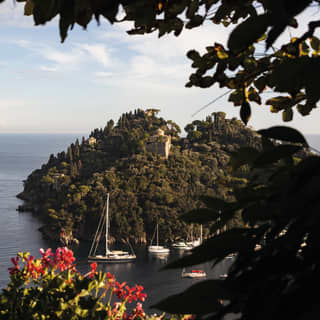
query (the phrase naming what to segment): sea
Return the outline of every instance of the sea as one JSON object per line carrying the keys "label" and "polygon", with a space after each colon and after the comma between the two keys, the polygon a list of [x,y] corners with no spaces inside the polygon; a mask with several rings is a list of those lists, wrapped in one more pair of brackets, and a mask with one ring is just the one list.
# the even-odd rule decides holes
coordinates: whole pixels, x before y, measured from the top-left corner
{"label": "sea", "polygon": [[[37,217],[30,213],[17,211],[18,206],[23,203],[15,196],[23,190],[23,182],[32,171],[39,168],[48,161],[50,155],[66,150],[68,146],[78,138],[81,142],[82,135],[68,134],[0,134],[0,290],[6,287],[9,281],[8,269],[11,265],[10,257],[15,257],[18,252],[25,251],[29,252],[36,257],[40,257],[39,248],[56,248],[58,244],[44,239],[39,231],[42,224]],[[171,249],[169,256],[165,257],[160,257],[149,255],[145,246],[134,247],[138,259],[133,263],[111,264],[100,264],[97,268],[114,275],[119,282],[126,282],[130,286],[137,284],[142,285],[145,289],[147,296],[144,306],[145,311],[149,314],[160,313],[160,311],[150,307],[169,295],[179,293],[201,280],[197,279],[181,278],[181,270],[177,269],[171,270],[161,270],[167,262],[177,259],[183,255],[182,251]],[[91,268],[87,259],[90,243],[82,241],[78,247],[73,248],[76,259],[78,270],[84,274]],[[205,270],[208,279],[217,279],[226,272],[232,262],[231,260],[225,260],[213,269],[210,263],[203,264],[195,267]]]}
{"label": "sea", "polygon": [[[23,190],[23,182],[32,171],[39,168],[48,161],[50,154],[55,154],[64,150],[77,138],[81,141],[82,135],[68,134],[0,134],[0,290],[6,287],[9,281],[8,269],[11,265],[10,258],[15,256],[19,251],[27,251],[36,257],[40,257],[39,248],[56,248],[58,244],[44,239],[39,231],[42,224],[33,214],[25,212],[21,213],[17,211],[18,206],[23,202],[15,196]],[[181,257],[184,253],[178,250],[171,249],[169,256],[165,257],[149,256],[145,246],[134,247],[137,258],[136,262],[119,264],[102,264],[97,267],[104,271],[114,274],[118,281],[127,283],[131,286],[138,284],[143,286],[148,296],[144,304],[145,309],[149,314],[161,312],[150,307],[167,296],[179,293],[200,280],[198,279],[181,278],[181,270],[177,269],[171,270],[161,270],[166,263]],[[78,270],[84,274],[91,268],[87,259],[90,246],[89,242],[81,242],[79,246],[74,248]],[[225,260],[213,269],[210,263],[203,264],[196,267],[206,270],[207,279],[217,279],[226,272],[232,262],[231,260]],[[311,135],[306,137],[314,150],[320,150],[320,135]]]}

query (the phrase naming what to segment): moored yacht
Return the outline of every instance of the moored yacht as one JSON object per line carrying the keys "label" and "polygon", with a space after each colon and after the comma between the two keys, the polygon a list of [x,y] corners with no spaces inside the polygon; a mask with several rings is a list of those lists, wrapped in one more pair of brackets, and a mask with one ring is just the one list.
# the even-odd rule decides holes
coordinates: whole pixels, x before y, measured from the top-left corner
{"label": "moored yacht", "polygon": [[[105,263],[118,263],[135,261],[137,256],[133,253],[130,253],[126,251],[116,250],[109,250],[108,244],[109,236],[109,194],[108,192],[106,204],[103,210],[93,242],[89,253],[88,260],[93,261]],[[98,255],[96,253],[102,233],[105,225],[105,253]]]}
{"label": "moored yacht", "polygon": [[169,249],[164,247],[164,246],[159,245],[158,229],[158,225],[157,223],[155,232],[156,234],[156,245],[152,245],[153,239],[154,238],[152,238],[150,247],[149,245],[148,247],[148,251],[149,253],[160,254],[169,254],[170,250]]}

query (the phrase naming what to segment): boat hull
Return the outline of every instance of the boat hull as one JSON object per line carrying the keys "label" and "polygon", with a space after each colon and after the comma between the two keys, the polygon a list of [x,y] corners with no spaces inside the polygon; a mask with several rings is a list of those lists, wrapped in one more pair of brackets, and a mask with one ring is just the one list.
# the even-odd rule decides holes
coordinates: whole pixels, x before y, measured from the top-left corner
{"label": "boat hull", "polygon": [[148,248],[148,252],[150,253],[163,254],[167,254],[171,251],[169,249],[162,246],[149,246]]}
{"label": "boat hull", "polygon": [[189,272],[191,273],[184,273],[181,275],[183,279],[184,278],[201,278],[206,277],[206,273],[195,273]]}
{"label": "boat hull", "polygon": [[136,256],[134,255],[122,256],[106,255],[108,256],[90,256],[89,255],[88,260],[93,262],[108,263],[124,263],[133,262],[136,260]]}

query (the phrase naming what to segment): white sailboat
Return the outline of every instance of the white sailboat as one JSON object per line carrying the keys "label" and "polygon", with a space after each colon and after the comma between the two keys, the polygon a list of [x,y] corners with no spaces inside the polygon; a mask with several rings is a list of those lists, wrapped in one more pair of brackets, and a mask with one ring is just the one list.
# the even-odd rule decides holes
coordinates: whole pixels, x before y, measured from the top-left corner
{"label": "white sailboat", "polygon": [[179,241],[179,242],[174,243],[173,242],[172,247],[179,250],[192,250],[193,248],[193,246],[192,245],[188,245],[187,243],[183,241]]}
{"label": "white sailboat", "polygon": [[148,251],[149,253],[160,254],[169,254],[169,249],[159,245],[158,229],[158,225],[157,223],[155,232],[156,234],[156,245],[152,245],[153,241],[154,235],[151,241],[151,245],[149,246],[148,247]]}
{"label": "white sailboat", "polygon": [[[137,259],[135,253],[130,253],[126,251],[116,250],[111,251],[108,246],[109,234],[109,194],[108,192],[106,204],[103,210],[93,242],[89,253],[88,260],[93,261],[105,263],[112,263],[131,262]],[[105,255],[97,255],[96,253],[102,233],[104,227],[105,225]]]}
{"label": "white sailboat", "polygon": [[202,229],[202,225],[200,225],[200,237],[198,239],[187,242],[186,243],[187,245],[192,247],[193,248],[201,245],[203,240],[202,237],[203,239],[202,233],[203,233]]}

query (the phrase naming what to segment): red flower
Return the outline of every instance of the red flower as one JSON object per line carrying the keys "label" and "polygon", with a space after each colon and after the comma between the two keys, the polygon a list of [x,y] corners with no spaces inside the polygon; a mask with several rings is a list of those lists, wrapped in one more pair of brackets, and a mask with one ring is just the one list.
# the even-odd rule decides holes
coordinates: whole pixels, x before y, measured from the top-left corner
{"label": "red flower", "polygon": [[136,285],[136,295],[137,299],[138,299],[143,302],[147,296],[145,293],[142,293],[142,290],[144,290],[144,287],[142,286]]}
{"label": "red flower", "polygon": [[20,270],[20,266],[18,265],[19,259],[18,255],[16,258],[12,257],[11,260],[12,264],[13,262],[14,267],[12,267],[8,268],[10,275],[11,275]]}
{"label": "red flower", "polygon": [[89,276],[90,278],[94,278],[93,277],[96,272],[97,267],[97,263],[96,262],[92,262],[94,263],[91,263],[90,268],[91,266],[91,270]]}
{"label": "red flower", "polygon": [[125,298],[126,293],[125,289],[122,288],[126,285],[126,282],[123,282],[121,285],[119,282],[115,282],[115,286],[113,290],[118,298],[118,299],[122,299]]}
{"label": "red flower", "polygon": [[131,303],[133,299],[134,300],[136,301],[137,299],[136,294],[135,296],[134,292],[136,289],[136,287],[129,288],[131,287],[127,286],[125,287],[127,291],[127,292],[124,297],[129,303]]}

